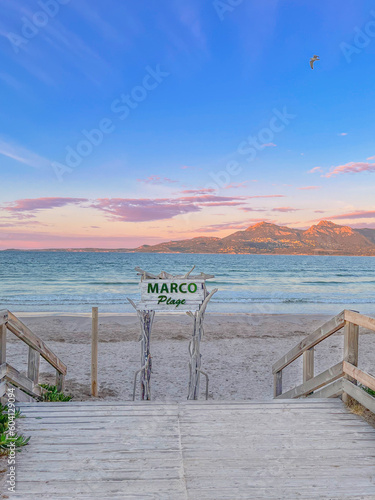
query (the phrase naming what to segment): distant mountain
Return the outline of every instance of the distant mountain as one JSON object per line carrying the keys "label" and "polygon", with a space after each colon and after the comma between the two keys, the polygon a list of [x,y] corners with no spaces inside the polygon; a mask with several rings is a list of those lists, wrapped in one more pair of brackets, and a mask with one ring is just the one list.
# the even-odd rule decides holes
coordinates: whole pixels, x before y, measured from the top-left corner
{"label": "distant mountain", "polygon": [[357,233],[358,232],[364,236],[369,240],[375,244],[375,229],[363,228],[365,229],[357,229]]}
{"label": "distant mountain", "polygon": [[353,229],[347,226],[341,226],[329,221],[322,221],[306,230],[300,230],[263,222],[253,225],[242,231],[238,231],[224,238],[210,237],[201,237],[185,240],[167,242],[154,245],[144,245],[133,250],[133,252],[168,253],[220,253],[243,254],[298,254],[355,255],[375,255],[375,230],[369,229]]}
{"label": "distant mountain", "polygon": [[192,239],[171,241],[153,245],[143,245],[134,249],[108,249],[98,248],[46,249],[38,251],[69,252],[119,252],[136,253],[140,252],[149,253],[211,253],[246,254],[336,255],[375,256],[375,229],[353,229],[348,226],[337,225],[332,222],[324,220],[306,230],[300,230],[263,222],[253,225],[242,231],[238,231],[224,238],[212,237],[197,237]]}

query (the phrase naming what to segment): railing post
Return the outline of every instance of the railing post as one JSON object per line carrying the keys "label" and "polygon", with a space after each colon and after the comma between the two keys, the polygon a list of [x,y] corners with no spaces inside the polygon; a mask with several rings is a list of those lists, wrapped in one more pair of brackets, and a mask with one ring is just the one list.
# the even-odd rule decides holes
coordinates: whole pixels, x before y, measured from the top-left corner
{"label": "railing post", "polygon": [[37,385],[39,380],[40,355],[40,353],[35,350],[31,347],[29,347],[28,358],[28,378],[32,380],[35,385]]}
{"label": "railing post", "polygon": [[6,363],[6,338],[7,330],[7,326],[5,323],[0,326],[0,365],[4,363]]}
{"label": "railing post", "polygon": [[[358,346],[359,330],[359,326],[347,321],[346,320],[344,330],[344,360],[350,363],[355,366],[358,366]],[[350,397],[347,393],[343,392],[342,399],[347,405],[350,401]],[[356,383],[355,379],[345,374],[345,378]]]}
{"label": "railing post", "polygon": [[314,377],[314,348],[309,349],[303,353],[303,383],[307,382],[309,380]]}
{"label": "railing post", "polygon": [[275,398],[282,394],[282,370],[279,370],[281,371],[275,373],[274,376],[274,398]]}
{"label": "railing post", "polygon": [[63,374],[56,370],[56,383],[57,391],[59,392],[63,392],[64,388],[64,383],[65,377]]}
{"label": "railing post", "polygon": [[97,398],[98,394],[98,307],[93,307],[92,310],[92,349],[91,372],[91,395]]}

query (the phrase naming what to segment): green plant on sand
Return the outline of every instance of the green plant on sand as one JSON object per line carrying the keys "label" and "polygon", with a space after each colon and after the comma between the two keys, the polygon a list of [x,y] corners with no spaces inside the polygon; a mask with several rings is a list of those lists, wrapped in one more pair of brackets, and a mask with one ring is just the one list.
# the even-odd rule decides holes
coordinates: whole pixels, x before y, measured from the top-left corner
{"label": "green plant on sand", "polygon": [[[9,428],[10,413],[8,409],[7,405],[0,404],[0,455],[6,455],[9,453],[11,444],[14,444],[15,449],[18,450],[29,443],[30,437],[26,438],[22,435],[14,431],[10,431]],[[15,410],[15,413],[11,415],[15,419],[20,418],[21,414],[19,410]]]}
{"label": "green plant on sand", "polygon": [[45,384],[40,384],[41,387],[46,390],[43,395],[43,401],[52,402],[64,402],[72,400],[72,396],[66,395],[62,392],[57,391],[57,386],[53,385]]}

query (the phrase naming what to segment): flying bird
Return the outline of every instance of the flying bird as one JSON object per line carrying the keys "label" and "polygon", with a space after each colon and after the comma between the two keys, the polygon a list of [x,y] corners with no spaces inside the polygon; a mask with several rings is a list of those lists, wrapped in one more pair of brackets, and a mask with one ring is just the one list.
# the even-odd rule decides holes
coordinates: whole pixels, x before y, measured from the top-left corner
{"label": "flying bird", "polygon": [[310,59],[310,63],[311,69],[314,69],[314,62],[318,61],[319,59],[320,61],[320,57],[316,55],[315,55]]}

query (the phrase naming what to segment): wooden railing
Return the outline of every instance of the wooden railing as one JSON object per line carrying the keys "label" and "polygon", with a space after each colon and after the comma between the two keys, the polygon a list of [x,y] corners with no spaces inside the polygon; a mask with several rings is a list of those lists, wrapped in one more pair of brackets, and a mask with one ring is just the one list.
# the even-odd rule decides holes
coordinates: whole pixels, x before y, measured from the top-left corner
{"label": "wooden railing", "polygon": [[[39,377],[40,355],[56,369],[56,384],[59,391],[63,391],[64,380],[67,370],[66,366],[62,362],[46,345],[43,341],[39,338],[25,325],[15,316],[10,312],[6,310],[0,312],[0,397],[2,398],[6,392],[8,386],[15,386],[16,401],[29,401],[35,399],[42,399],[44,390],[39,384]],[[28,366],[27,377],[6,362],[6,355],[7,333],[8,330],[29,346],[28,359]]]}
{"label": "wooden railing", "polygon": [[[375,319],[349,310],[345,310],[327,322],[321,327],[300,342],[278,361],[273,366],[272,371],[274,375],[274,398],[289,398],[310,397],[321,398],[342,396],[343,400],[348,402],[348,395],[370,410],[375,413],[375,398],[368,394],[362,387],[358,387],[357,383],[375,391],[375,377],[358,368],[358,354],[359,326],[375,332]],[[338,331],[344,327],[344,349],[343,360],[318,375],[314,376],[314,347],[321,342]],[[282,370],[302,355],[303,357],[303,383],[283,393],[282,388]]]}

